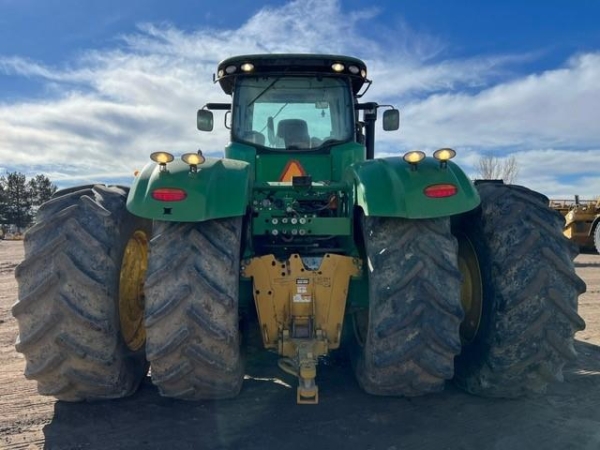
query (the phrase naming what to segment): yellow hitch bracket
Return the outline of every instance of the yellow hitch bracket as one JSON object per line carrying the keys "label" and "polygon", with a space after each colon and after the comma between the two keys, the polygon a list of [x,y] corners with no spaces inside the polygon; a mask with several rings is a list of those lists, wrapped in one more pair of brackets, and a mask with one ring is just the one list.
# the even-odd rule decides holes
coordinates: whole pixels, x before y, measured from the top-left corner
{"label": "yellow hitch bracket", "polygon": [[318,403],[318,389],[315,383],[317,358],[326,355],[331,350],[339,347],[350,278],[360,275],[362,262],[356,258],[333,254],[326,254],[320,258],[318,269],[306,267],[299,254],[292,254],[287,260],[279,260],[273,255],[260,256],[244,261],[242,265],[242,275],[253,279],[253,291],[264,347],[278,351],[280,355],[293,359],[299,381],[298,394],[298,403]]}
{"label": "yellow hitch bracket", "polygon": [[259,256],[243,262],[242,267],[243,276],[253,279],[253,293],[259,319],[263,343],[266,348],[277,350],[284,356],[296,357],[296,348],[292,345],[284,345],[284,334],[291,339],[299,338],[294,333],[294,325],[298,326],[297,334],[308,325],[311,331],[306,338],[315,338],[320,335],[326,343],[328,351],[339,347],[350,277],[361,275],[361,261],[355,258],[332,254],[325,254],[317,271],[306,268],[298,254],[293,254],[286,260],[280,261],[273,255]]}

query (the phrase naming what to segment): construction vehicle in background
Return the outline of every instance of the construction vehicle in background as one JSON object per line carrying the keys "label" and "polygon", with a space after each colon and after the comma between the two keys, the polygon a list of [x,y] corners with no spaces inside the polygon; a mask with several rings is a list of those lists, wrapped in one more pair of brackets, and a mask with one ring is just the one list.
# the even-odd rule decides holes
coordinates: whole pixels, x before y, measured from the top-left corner
{"label": "construction vehicle in background", "polygon": [[357,58],[331,55],[273,54],[231,57],[218,65],[215,80],[231,100],[225,103],[207,103],[197,114],[197,128],[212,131],[215,111],[224,111],[225,124],[231,131],[224,158],[212,158],[197,150],[178,157],[165,150],[150,154],[151,161],[137,174],[131,187],[90,185],[60,191],[39,209],[34,226],[25,235],[25,259],[16,270],[20,296],[12,311],[20,326],[16,347],[26,358],[25,376],[38,381],[38,392],[71,402],[132,395],[151,367],[151,379],[163,396],[192,400],[235,397],[240,391],[244,377],[240,321],[255,325],[265,348],[280,355],[280,367],[298,378],[297,402],[317,404],[320,393],[316,382],[319,359],[338,347],[348,350],[358,382],[366,392],[377,395],[413,396],[440,391],[448,379],[474,394],[507,397],[543,391],[551,380],[561,380],[564,363],[576,357],[572,337],[586,325],[577,312],[577,297],[586,287],[573,268],[577,247],[562,235],[562,216],[548,206],[548,198],[527,188],[490,181],[473,184],[453,160],[456,151],[442,147],[430,156],[415,150],[396,157],[375,158],[375,128],[380,115],[385,131],[399,128],[399,112],[394,107],[361,100],[370,84],[365,63]]}
{"label": "construction vehicle in background", "polygon": [[577,244],[581,250],[586,250],[594,249],[600,254],[600,215],[600,197],[595,200],[580,200],[579,196],[575,195],[573,200],[550,200],[551,207],[561,213],[565,218],[564,232],[565,236]]}

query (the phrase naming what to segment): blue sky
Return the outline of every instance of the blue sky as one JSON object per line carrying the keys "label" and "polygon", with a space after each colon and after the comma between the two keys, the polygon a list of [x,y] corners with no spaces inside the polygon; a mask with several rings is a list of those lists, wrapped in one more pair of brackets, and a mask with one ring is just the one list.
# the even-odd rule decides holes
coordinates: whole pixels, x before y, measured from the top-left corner
{"label": "blue sky", "polygon": [[481,155],[515,156],[521,170],[517,182],[554,197],[600,195],[600,131],[598,115],[600,100],[600,1],[512,1],[493,2],[426,0],[418,1],[301,0],[241,1],[233,2],[160,0],[0,0],[0,172],[18,170],[29,175],[44,172],[59,186],[97,182],[128,182],[134,170],[142,167],[151,151],[167,150],[177,154],[200,148],[218,155],[228,139],[223,127],[208,135],[195,130],[195,111],[206,102],[227,100],[211,79],[218,61],[234,54],[269,52],[315,52],[348,54],[365,60],[374,83],[367,100],[396,104],[402,113],[400,132],[378,134],[377,149],[379,156],[394,155],[413,148],[430,152],[449,145],[458,151],[457,161],[473,177]]}

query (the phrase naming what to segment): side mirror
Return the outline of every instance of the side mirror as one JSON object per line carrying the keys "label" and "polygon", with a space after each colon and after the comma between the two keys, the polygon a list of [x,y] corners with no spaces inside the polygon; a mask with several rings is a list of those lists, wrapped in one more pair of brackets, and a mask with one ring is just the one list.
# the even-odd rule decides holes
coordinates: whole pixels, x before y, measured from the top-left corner
{"label": "side mirror", "polygon": [[203,131],[207,131],[209,132],[213,130],[214,123],[213,114],[211,111],[203,109],[197,111],[197,126],[198,130]]}
{"label": "side mirror", "polygon": [[388,131],[393,131],[399,129],[399,122],[400,118],[399,114],[399,110],[395,109],[389,109],[384,111],[383,116],[383,130]]}

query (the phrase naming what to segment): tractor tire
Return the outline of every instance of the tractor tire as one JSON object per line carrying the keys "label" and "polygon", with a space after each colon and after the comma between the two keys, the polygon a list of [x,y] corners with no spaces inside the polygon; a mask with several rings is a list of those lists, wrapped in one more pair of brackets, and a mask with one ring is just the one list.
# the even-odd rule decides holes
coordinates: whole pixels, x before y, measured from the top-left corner
{"label": "tractor tire", "polygon": [[598,224],[595,229],[594,234],[594,240],[595,248],[597,253],[600,254],[600,224]]}
{"label": "tractor tire", "polygon": [[65,401],[76,401],[118,398],[133,394],[147,372],[148,366],[143,351],[131,351],[123,340],[119,310],[119,285],[124,251],[134,232],[148,229],[149,223],[128,213],[125,207],[127,191],[120,188],[95,185],[60,193],[39,208],[34,225],[24,235],[25,258],[15,271],[20,297],[11,310],[20,327],[15,349],[26,356],[25,378],[37,380],[39,394],[52,396]]}
{"label": "tractor tire", "polygon": [[449,219],[411,220],[397,218],[365,217],[362,222],[364,246],[369,278],[369,311],[355,316],[355,332],[359,344],[354,364],[358,382],[366,392],[376,395],[415,396],[444,390],[445,381],[453,378],[454,358],[461,350],[459,329],[463,314],[460,302],[460,274],[457,264],[457,243],[451,232]]}
{"label": "tractor tire", "polygon": [[530,393],[543,393],[549,383],[563,378],[562,371],[565,363],[576,358],[573,341],[575,331],[584,329],[585,323],[577,312],[577,296],[586,289],[585,283],[575,274],[573,261],[579,249],[562,234],[564,219],[559,213],[548,207],[548,199],[542,195],[523,187],[491,183],[477,185],[481,198],[481,207],[467,217],[459,228],[472,245],[479,263],[481,279],[482,310],[478,331],[456,360],[455,381],[462,388],[471,393],[484,396],[514,398]]}
{"label": "tractor tire", "polygon": [[155,222],[155,232],[150,244],[150,257],[148,275],[145,286],[146,308],[147,355],[151,365],[151,379],[163,396],[189,400],[218,399],[235,397],[240,391],[243,379],[243,366],[240,354],[240,336],[238,324],[238,301],[242,218],[228,218],[197,223]]}

